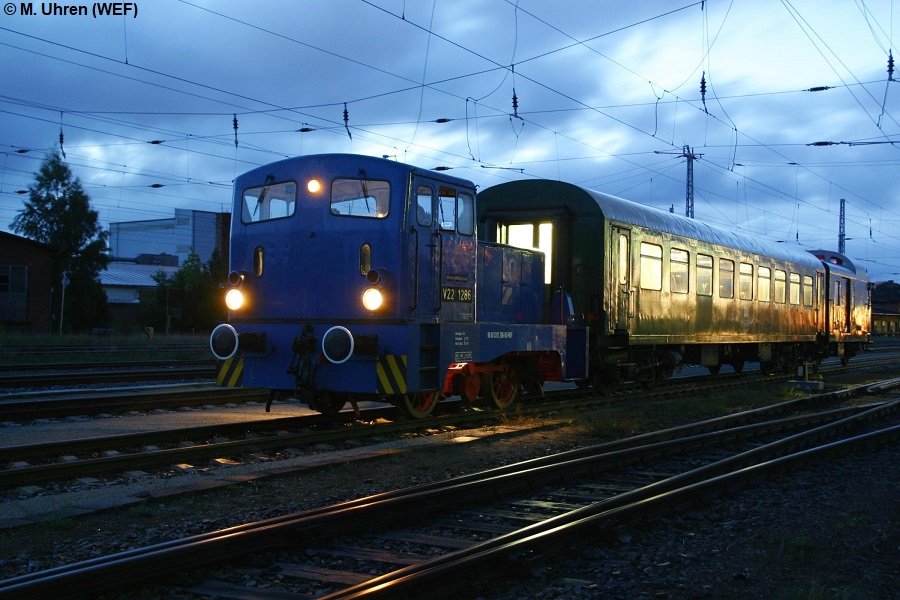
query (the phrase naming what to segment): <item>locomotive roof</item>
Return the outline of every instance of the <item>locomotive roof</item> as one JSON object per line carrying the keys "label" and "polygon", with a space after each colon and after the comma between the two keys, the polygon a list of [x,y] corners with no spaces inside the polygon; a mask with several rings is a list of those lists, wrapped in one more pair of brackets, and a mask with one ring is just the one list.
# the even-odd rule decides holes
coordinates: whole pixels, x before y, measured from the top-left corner
{"label": "locomotive roof", "polygon": [[483,218],[486,212],[498,209],[526,212],[530,209],[564,209],[574,216],[596,215],[612,220],[666,232],[759,255],[782,259],[819,268],[823,267],[821,261],[807,251],[783,244],[763,241],[744,233],[730,230],[640,204],[614,196],[563,182],[546,180],[519,180],[496,185],[484,190],[478,194],[478,204],[479,218]]}
{"label": "locomotive roof", "polygon": [[257,185],[263,182],[270,174],[277,182],[295,177],[298,169],[305,167],[318,167],[321,172],[326,172],[334,176],[357,176],[361,170],[365,172],[367,177],[374,179],[382,179],[400,176],[405,177],[412,172],[422,174],[460,186],[472,188],[474,184],[469,181],[443,173],[438,173],[393,160],[365,155],[342,153],[332,153],[328,154],[318,154],[293,157],[270,163],[249,171],[240,176],[241,182],[247,181],[251,185]]}

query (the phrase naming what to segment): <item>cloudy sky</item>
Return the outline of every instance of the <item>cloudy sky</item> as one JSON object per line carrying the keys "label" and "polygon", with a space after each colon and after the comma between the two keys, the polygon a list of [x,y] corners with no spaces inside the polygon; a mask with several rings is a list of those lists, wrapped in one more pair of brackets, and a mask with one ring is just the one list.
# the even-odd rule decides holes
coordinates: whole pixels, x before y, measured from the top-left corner
{"label": "cloudy sky", "polygon": [[483,188],[516,178],[560,179],[682,214],[685,210],[686,148],[693,154],[695,218],[808,248],[838,248],[840,199],[846,199],[846,251],[877,280],[900,279],[900,123],[900,84],[888,81],[888,59],[900,6],[889,0],[641,0],[264,0],[260,1],[146,0],[124,5],[125,15],[81,15],[52,14],[53,3],[19,3],[6,3],[0,21],[0,227],[9,227],[45,154],[61,147],[106,227],[112,222],[172,217],[172,209],[229,210],[231,181],[241,172],[284,157],[325,152],[349,152],[391,157],[425,168],[446,167]]}

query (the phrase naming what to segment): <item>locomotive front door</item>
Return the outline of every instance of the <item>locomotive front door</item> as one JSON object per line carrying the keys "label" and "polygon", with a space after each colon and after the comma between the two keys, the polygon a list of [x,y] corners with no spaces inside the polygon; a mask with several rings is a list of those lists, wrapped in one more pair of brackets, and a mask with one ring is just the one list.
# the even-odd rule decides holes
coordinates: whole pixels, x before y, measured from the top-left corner
{"label": "locomotive front door", "polygon": [[474,226],[474,193],[446,183],[417,177],[414,183],[415,193],[414,214],[410,214],[413,257],[411,268],[415,302],[409,309],[416,315],[429,320],[468,322],[474,321],[475,307],[475,279],[476,245]]}
{"label": "locomotive front door", "polygon": [[630,230],[612,226],[611,231],[610,256],[609,263],[613,280],[612,285],[613,297],[611,303],[614,328],[616,333],[627,333],[629,328],[629,318],[633,312],[632,301],[630,258]]}

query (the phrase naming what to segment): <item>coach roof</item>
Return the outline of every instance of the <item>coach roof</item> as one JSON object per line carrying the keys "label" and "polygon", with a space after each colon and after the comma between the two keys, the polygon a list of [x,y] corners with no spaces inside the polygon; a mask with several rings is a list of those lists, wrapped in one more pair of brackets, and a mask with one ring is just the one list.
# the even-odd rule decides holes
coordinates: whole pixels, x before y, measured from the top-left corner
{"label": "coach roof", "polygon": [[526,215],[530,209],[564,209],[574,217],[599,216],[608,220],[669,233],[758,255],[782,259],[816,268],[822,268],[822,262],[807,251],[784,244],[763,241],[749,234],[730,230],[640,204],[614,196],[563,182],[544,180],[521,180],[500,184],[486,189],[478,194],[478,208],[481,219],[494,210],[514,210]]}

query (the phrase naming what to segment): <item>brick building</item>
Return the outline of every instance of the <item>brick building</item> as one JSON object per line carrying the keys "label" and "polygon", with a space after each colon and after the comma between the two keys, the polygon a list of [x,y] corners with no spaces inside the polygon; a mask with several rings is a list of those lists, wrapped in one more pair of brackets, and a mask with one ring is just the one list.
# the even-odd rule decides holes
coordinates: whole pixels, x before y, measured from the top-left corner
{"label": "brick building", "polygon": [[54,252],[52,247],[23,237],[0,231],[0,328],[9,331],[32,333],[46,333],[50,332],[51,316],[52,261]]}

